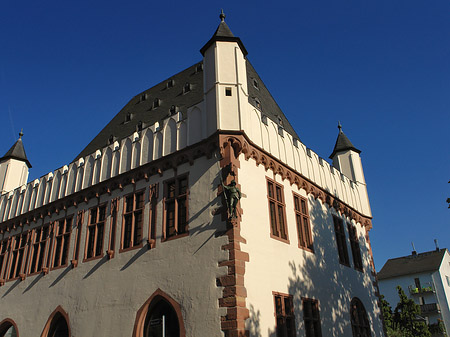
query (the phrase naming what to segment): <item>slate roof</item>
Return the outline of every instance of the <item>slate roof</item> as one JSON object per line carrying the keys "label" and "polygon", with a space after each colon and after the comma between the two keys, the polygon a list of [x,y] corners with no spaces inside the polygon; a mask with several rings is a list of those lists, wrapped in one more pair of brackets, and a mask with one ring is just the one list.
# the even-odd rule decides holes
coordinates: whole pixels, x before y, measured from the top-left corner
{"label": "slate roof", "polygon": [[426,272],[433,272],[439,270],[442,261],[447,249],[441,249],[438,251],[433,251],[421,253],[393,259],[389,259],[377,275],[379,280],[391,278],[400,276],[409,275]]}
{"label": "slate roof", "polygon": [[340,129],[336,142],[334,149],[332,153],[328,158],[333,159],[334,155],[339,152],[348,150],[352,150],[358,153],[362,152],[355,147],[344,133],[341,128]]}
{"label": "slate roof", "polygon": [[[188,108],[197,104],[203,100],[203,63],[200,62],[192,66],[150,88],[133,97],[99,133],[77,156],[74,160],[90,154],[114,141],[123,139],[139,129],[139,125],[143,128],[152,125],[156,122],[161,122],[170,115],[170,108],[173,106],[185,116]],[[282,125],[285,130],[299,140],[300,139],[257,73],[250,62],[246,60],[248,83],[249,103],[261,110],[263,114],[276,123]],[[245,56],[247,52],[240,39],[234,36],[221,14],[221,22],[212,37],[201,50],[202,55],[214,41],[233,41],[238,43]],[[189,83],[190,91],[185,93],[183,89],[186,83]],[[154,100],[158,98],[159,106],[154,106]],[[167,84],[171,81],[172,86]]]}
{"label": "slate roof", "polygon": [[[114,141],[122,139],[130,135],[138,129],[140,121],[142,124],[142,128],[152,125],[156,122],[161,122],[171,114],[170,109],[173,104],[176,108],[176,112],[180,111],[184,116],[187,112],[187,109],[203,100],[203,72],[202,61],[163,81],[151,88],[140,93],[131,99],[121,110],[100,132],[78,155],[75,160],[91,153],[110,144],[110,137],[113,136]],[[183,89],[187,82],[191,90],[185,93]],[[154,103],[155,99],[159,99],[159,106],[155,108]],[[170,80],[172,84],[171,88],[169,84]],[[126,121],[129,115],[130,120]]]}
{"label": "slate roof", "polygon": [[19,138],[15,143],[0,160],[0,162],[2,162],[8,159],[16,159],[22,161],[23,161],[27,164],[28,168],[32,167],[30,163],[27,158],[23,144],[21,137],[24,134],[20,133],[20,137]]}

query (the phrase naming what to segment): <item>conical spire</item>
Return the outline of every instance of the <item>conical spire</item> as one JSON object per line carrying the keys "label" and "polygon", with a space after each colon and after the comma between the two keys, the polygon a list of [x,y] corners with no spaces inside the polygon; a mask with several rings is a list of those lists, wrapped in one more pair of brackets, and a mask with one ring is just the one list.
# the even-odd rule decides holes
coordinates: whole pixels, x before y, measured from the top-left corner
{"label": "conical spire", "polygon": [[203,56],[205,52],[214,42],[219,41],[237,42],[243,53],[245,57],[248,53],[241,40],[233,34],[228,26],[225,21],[225,15],[222,9],[219,17],[221,21],[218,27],[213,35],[209,41],[201,48],[200,52],[201,52]]}
{"label": "conical spire", "polygon": [[352,150],[358,153],[362,152],[356,148],[347,137],[342,130],[342,126],[340,122],[338,122],[338,126],[339,132],[334,149],[332,153],[329,158],[332,160],[336,153],[348,150]]}
{"label": "conical spire", "polygon": [[24,161],[30,169],[32,167],[30,163],[27,158],[23,144],[22,139],[23,133],[23,129],[19,134],[19,138],[15,143],[0,160],[0,162],[2,162],[8,159],[14,159]]}

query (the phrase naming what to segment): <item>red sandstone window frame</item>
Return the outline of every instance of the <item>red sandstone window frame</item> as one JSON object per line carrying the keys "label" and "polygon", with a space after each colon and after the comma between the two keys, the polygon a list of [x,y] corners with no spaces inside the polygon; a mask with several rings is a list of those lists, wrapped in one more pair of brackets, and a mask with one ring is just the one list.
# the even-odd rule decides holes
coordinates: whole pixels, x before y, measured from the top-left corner
{"label": "red sandstone window frame", "polygon": [[80,210],[82,211],[78,211],[76,221],[76,229],[74,249],[73,258],[71,261],[71,263],[74,268],[77,267],[79,259],[79,253],[81,241],[81,237],[82,227],[84,219],[84,210]]}
{"label": "red sandstone window frame", "polygon": [[88,222],[86,228],[86,233],[85,246],[84,257],[83,262],[87,262],[93,260],[101,258],[104,256],[103,248],[104,242],[104,236],[106,228],[107,216],[107,203],[103,203],[89,209]]}
{"label": "red sandstone window frame", "polygon": [[148,240],[148,244],[150,248],[155,248],[156,244],[156,236],[157,214],[157,206],[159,191],[159,182],[154,184],[150,185],[149,190],[149,223]]}
{"label": "red sandstone window frame", "polygon": [[8,256],[9,250],[9,246],[11,238],[7,238],[0,241],[0,280],[4,281],[3,274],[6,274],[5,271],[6,268],[3,266],[7,266]]}
{"label": "red sandstone window frame", "polygon": [[30,251],[28,263],[28,271],[26,274],[30,276],[38,274],[42,272],[47,273],[48,269],[47,265],[49,252],[49,249],[51,245],[52,226],[51,222],[43,225],[32,230],[32,239],[30,245]]}
{"label": "red sandstone window frame", "polygon": [[307,337],[322,337],[321,326],[320,314],[319,305],[319,301],[311,298],[302,297],[302,304],[304,325],[305,335]]}
{"label": "red sandstone window frame", "polygon": [[50,266],[50,270],[53,270],[61,268],[67,267],[69,259],[70,243],[71,236],[72,230],[72,226],[74,217],[75,216],[71,215],[55,221],[54,224],[54,241]]}
{"label": "red sandstone window frame", "polygon": [[267,188],[268,208],[269,212],[270,232],[270,237],[275,239],[286,243],[290,243],[289,239],[287,222],[286,221],[286,210],[283,185],[277,183],[273,180],[267,177],[266,176],[267,185],[266,183]]}
{"label": "red sandstone window frame", "polygon": [[313,240],[310,220],[308,206],[308,200],[305,198],[294,192],[293,191],[294,210],[296,221],[297,230],[298,236],[298,247],[311,252],[314,253]]}
{"label": "red sandstone window frame", "polygon": [[10,242],[8,258],[6,262],[5,274],[5,278],[7,281],[16,280],[20,278],[24,279],[23,269],[25,265],[26,269],[27,261],[28,245],[30,234],[29,230],[20,234],[18,234],[12,237]]}
{"label": "red sandstone window frame", "polygon": [[363,270],[363,265],[362,260],[361,251],[358,238],[357,231],[356,227],[351,224],[352,223],[347,223],[348,230],[350,243],[352,254],[354,266],[355,269],[362,272]]}
{"label": "red sandstone window frame", "polygon": [[116,238],[117,222],[119,203],[119,198],[114,198],[116,199],[111,200],[110,209],[110,229],[109,234],[107,254],[108,254],[108,258],[111,259],[114,257],[115,253]]}
{"label": "red sandstone window frame", "polygon": [[350,265],[347,245],[346,240],[345,229],[343,219],[335,215],[333,215],[333,219],[335,231],[336,241],[338,253],[338,256],[340,264],[350,267]]}
{"label": "red sandstone window frame", "polygon": [[272,292],[274,299],[274,313],[276,325],[276,333],[277,337],[296,337],[296,330],[294,309],[293,302],[293,295],[285,294],[277,292]]}
{"label": "red sandstone window frame", "polygon": [[[163,242],[187,236],[189,235],[189,175],[186,173],[167,180],[163,182],[164,186],[163,217],[163,229],[162,227],[163,236],[161,240]],[[183,212],[180,216],[180,210],[185,213],[183,217]],[[181,182],[185,181],[185,187]],[[173,190],[169,187],[173,185]],[[183,222],[180,225],[180,220]],[[172,221],[173,227],[171,224]]]}
{"label": "red sandstone window frame", "polygon": [[[145,188],[138,191],[128,194],[124,198],[122,219],[121,238],[121,244],[120,248],[119,253],[139,248],[143,246],[143,229],[144,219],[145,197]],[[125,248],[126,232],[126,227],[130,226],[130,231],[129,246]],[[138,196],[142,196],[142,204],[137,205],[136,201]],[[131,223],[128,225],[126,224],[127,218],[131,219]],[[131,208],[127,210],[127,207],[130,203],[131,200]]]}

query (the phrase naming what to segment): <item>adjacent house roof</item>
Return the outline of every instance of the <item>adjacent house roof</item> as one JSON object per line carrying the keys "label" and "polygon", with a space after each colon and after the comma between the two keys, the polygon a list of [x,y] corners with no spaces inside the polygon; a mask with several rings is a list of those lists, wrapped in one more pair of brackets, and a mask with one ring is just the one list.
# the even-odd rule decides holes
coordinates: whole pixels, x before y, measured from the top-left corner
{"label": "adjacent house roof", "polygon": [[443,257],[447,250],[444,249],[434,251],[426,252],[388,260],[377,275],[379,280],[401,276],[421,273],[426,272],[433,272],[439,270]]}
{"label": "adjacent house roof", "polygon": [[342,130],[342,126],[339,124],[338,128],[340,130],[338,135],[334,149],[332,153],[328,158],[333,159],[334,155],[339,152],[348,150],[352,150],[358,153],[362,152],[356,148],[347,137]]}
{"label": "adjacent house roof", "polygon": [[8,159],[14,159],[22,161],[24,161],[30,169],[32,167],[30,163],[27,158],[23,144],[22,139],[23,134],[21,131],[19,134],[19,138],[15,143],[0,160],[0,162],[2,162]]}

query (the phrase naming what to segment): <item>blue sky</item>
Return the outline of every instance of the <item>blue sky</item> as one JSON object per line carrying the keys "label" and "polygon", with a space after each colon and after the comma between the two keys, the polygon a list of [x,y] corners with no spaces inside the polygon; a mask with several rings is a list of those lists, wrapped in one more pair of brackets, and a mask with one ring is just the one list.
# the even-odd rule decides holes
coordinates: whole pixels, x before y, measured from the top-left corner
{"label": "blue sky", "polygon": [[142,1],[28,1],[16,2],[5,0],[0,3],[0,141],[0,152],[5,153],[17,138],[20,128],[24,129],[24,144],[31,164],[30,179],[37,178],[71,161],[124,105],[133,96],[201,60],[200,48],[206,43],[218,25],[220,8],[224,9],[227,22],[234,34],[240,37],[249,52],[248,57],[305,144],[326,159],[332,151],[337,135],[337,120],[341,121],[343,130],[356,147],[360,149],[373,212],[373,228],[370,234],[377,271],[390,258],[410,254],[412,240],[418,251],[434,250],[433,240],[437,238],[441,247],[450,248],[450,211],[444,202],[450,195],[449,125],[450,121],[450,2],[446,0],[420,1],[413,0],[341,1],[279,1],[275,4],[251,1],[146,2]]}

